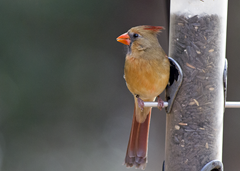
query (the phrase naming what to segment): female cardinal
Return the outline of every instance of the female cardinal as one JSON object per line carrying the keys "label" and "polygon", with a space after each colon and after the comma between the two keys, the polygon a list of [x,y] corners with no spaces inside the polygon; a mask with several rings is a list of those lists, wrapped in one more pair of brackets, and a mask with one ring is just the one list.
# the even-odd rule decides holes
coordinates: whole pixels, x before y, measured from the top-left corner
{"label": "female cardinal", "polygon": [[126,81],[126,84],[130,92],[133,94],[135,103],[132,125],[128,146],[126,154],[125,163],[126,167],[131,167],[134,165],[138,168],[145,169],[147,160],[148,136],[150,122],[151,112],[151,107],[144,107],[144,101],[154,101],[158,95],[158,107],[160,110],[164,106],[159,94],[163,92],[167,85],[169,80],[170,68],[170,64],[168,59],[164,51],[160,45],[157,38],[157,34],[164,28],[160,26],[150,26],[144,25],[131,28],[128,32],[121,35],[117,38],[117,41],[127,45],[128,49],[125,62],[124,73],[124,77]]}

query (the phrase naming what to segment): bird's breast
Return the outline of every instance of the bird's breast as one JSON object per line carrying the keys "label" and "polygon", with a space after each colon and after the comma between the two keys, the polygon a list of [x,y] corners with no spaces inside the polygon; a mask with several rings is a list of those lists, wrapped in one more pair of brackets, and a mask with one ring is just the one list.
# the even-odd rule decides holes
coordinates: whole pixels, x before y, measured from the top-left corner
{"label": "bird's breast", "polygon": [[135,95],[139,95],[143,100],[155,97],[161,93],[165,88],[168,82],[169,78],[169,69],[168,69],[164,66],[163,62],[157,59],[152,59],[136,58],[127,56],[126,58],[124,70],[125,78],[127,86],[131,93]]}

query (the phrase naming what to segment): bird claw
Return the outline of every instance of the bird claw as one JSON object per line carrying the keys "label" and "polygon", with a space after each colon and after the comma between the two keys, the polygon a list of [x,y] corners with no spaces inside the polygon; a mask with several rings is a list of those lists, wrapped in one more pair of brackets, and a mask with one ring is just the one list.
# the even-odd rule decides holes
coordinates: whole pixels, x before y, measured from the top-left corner
{"label": "bird claw", "polygon": [[140,98],[137,96],[135,97],[137,97],[138,105],[142,112],[144,109],[144,101]]}
{"label": "bird claw", "polygon": [[161,109],[164,108],[164,102],[160,97],[159,95],[158,97],[158,105],[157,106],[159,110],[163,110]]}

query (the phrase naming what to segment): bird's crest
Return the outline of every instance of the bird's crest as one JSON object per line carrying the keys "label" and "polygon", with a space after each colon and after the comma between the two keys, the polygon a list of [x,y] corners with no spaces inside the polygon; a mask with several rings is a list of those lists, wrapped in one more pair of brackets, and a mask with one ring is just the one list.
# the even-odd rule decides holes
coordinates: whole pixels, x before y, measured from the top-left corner
{"label": "bird's crest", "polygon": [[145,26],[144,27],[145,30],[150,30],[157,33],[161,31],[160,30],[166,29],[164,27],[160,26],[153,26],[147,25]]}

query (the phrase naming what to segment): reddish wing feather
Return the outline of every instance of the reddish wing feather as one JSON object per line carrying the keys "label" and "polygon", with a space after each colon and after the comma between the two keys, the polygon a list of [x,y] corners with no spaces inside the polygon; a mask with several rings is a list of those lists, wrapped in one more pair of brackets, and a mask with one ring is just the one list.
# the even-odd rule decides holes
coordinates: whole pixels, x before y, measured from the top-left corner
{"label": "reddish wing feather", "polygon": [[151,30],[155,32],[159,32],[160,30],[165,29],[164,27],[160,26],[145,26],[145,28],[143,29],[147,30]]}

